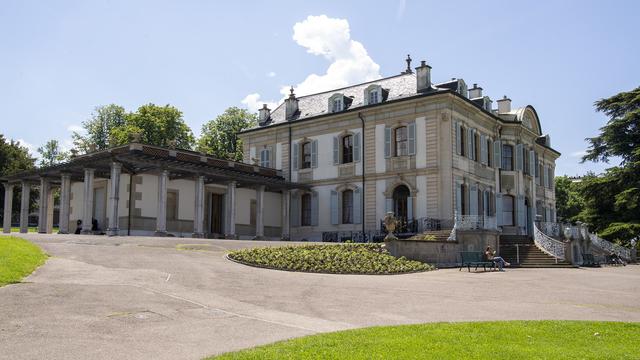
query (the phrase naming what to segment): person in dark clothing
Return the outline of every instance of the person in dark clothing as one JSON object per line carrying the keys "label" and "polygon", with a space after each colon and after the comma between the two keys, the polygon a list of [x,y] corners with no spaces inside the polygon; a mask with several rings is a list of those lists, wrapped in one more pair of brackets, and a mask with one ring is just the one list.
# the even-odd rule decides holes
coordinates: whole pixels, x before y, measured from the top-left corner
{"label": "person in dark clothing", "polygon": [[80,234],[82,229],[82,220],[77,220],[77,226],[75,232],[75,234]]}
{"label": "person in dark clothing", "polygon": [[94,231],[98,231],[98,223],[97,219],[93,218],[92,221],[92,225],[91,230]]}

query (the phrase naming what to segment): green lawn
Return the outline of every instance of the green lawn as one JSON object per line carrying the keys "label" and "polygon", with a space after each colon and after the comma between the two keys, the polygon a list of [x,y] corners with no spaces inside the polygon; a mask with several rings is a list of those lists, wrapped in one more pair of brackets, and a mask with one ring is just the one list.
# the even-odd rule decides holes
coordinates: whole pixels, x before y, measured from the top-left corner
{"label": "green lawn", "polygon": [[[35,227],[28,227],[28,232],[33,233],[37,232],[39,228]],[[17,234],[20,230],[20,228],[18,227],[11,227],[11,232],[16,232]],[[53,233],[57,233],[58,229],[58,227],[53,227]]]}
{"label": "green lawn", "polygon": [[11,236],[0,236],[0,286],[19,282],[24,277],[28,275],[45,262],[47,255],[37,246],[25,240]]}
{"label": "green lawn", "polygon": [[421,262],[409,260],[403,257],[397,258],[389,254],[381,244],[327,244],[323,245],[310,245],[255,248],[244,249],[230,252],[228,256],[232,259],[245,264],[275,269],[294,271],[343,274],[392,274],[432,270],[433,266]]}
{"label": "green lawn", "polygon": [[214,359],[395,359],[640,359],[640,323],[561,321],[509,321],[505,322],[438,323],[416,325],[369,328],[309,336],[281,342],[233,353],[224,354]]}

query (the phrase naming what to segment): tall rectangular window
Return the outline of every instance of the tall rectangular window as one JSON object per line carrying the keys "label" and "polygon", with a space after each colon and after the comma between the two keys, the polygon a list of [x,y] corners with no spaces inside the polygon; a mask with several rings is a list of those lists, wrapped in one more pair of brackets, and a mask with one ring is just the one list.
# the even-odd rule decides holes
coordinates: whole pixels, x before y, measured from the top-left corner
{"label": "tall rectangular window", "polygon": [[311,142],[306,142],[302,144],[301,149],[301,168],[303,169],[307,168],[311,168]]}
{"label": "tall rectangular window", "polygon": [[369,104],[375,104],[379,102],[378,95],[378,91],[373,90],[375,91],[369,91]]}
{"label": "tall rectangular window", "polygon": [[305,194],[301,196],[301,225],[304,226],[310,226],[311,224],[311,194]]}
{"label": "tall rectangular window", "polygon": [[506,144],[502,146],[502,168],[503,170],[512,171],[513,169],[513,146],[511,145],[506,145]]}
{"label": "tall rectangular window", "polygon": [[342,138],[342,163],[349,163],[353,162],[353,136],[351,135],[347,135]]}
{"label": "tall rectangular window", "polygon": [[353,190],[346,190],[342,192],[342,224],[353,224]]}
{"label": "tall rectangular window", "polygon": [[167,191],[166,214],[167,220],[177,220],[178,212],[178,192],[174,190],[171,190]]}
{"label": "tall rectangular window", "polygon": [[333,112],[337,112],[342,111],[343,106],[341,105],[343,104],[342,99],[341,99],[338,98],[333,100],[333,105],[332,110]]}
{"label": "tall rectangular window", "polygon": [[503,225],[508,226],[514,226],[514,197],[509,195],[505,195],[502,197],[503,203],[502,211],[503,209],[503,214],[498,214],[498,216],[503,215]]}
{"label": "tall rectangular window", "polygon": [[408,155],[407,132],[407,127],[403,126],[395,129],[395,139],[396,151],[395,156],[404,156]]}

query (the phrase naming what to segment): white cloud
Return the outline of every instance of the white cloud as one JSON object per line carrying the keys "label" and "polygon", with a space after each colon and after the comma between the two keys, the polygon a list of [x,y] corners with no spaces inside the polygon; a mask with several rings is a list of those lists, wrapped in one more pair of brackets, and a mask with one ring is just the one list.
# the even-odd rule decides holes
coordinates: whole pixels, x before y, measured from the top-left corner
{"label": "white cloud", "polygon": [[401,20],[404,16],[404,15],[406,8],[406,0],[399,0],[399,2],[396,14],[396,18],[397,20]]}
{"label": "white cloud", "polygon": [[272,110],[276,108],[278,104],[277,102],[263,101],[260,100],[261,96],[257,93],[253,93],[246,96],[241,102],[241,103],[245,105],[249,111],[253,112],[257,112],[261,107],[262,109],[263,104],[267,104],[268,108]]}
{"label": "white cloud", "polygon": [[586,155],[587,153],[587,151],[583,150],[579,151],[576,151],[571,153],[570,156],[573,157],[582,157]]}
{"label": "white cloud", "polygon": [[269,77],[273,78],[274,77],[277,75],[274,71],[271,71],[267,73],[266,76]]}
{"label": "white cloud", "polygon": [[[325,15],[309,16],[304,20],[295,24],[293,28],[293,40],[299,45],[307,49],[308,53],[323,57],[331,63],[324,74],[310,74],[301,82],[294,86],[296,95],[301,96],[343,87],[353,84],[370,81],[380,78],[380,67],[368,54],[363,44],[351,38],[349,22],[345,19],[330,18]],[[255,93],[247,96],[242,101],[252,112],[261,107],[260,100],[260,94]],[[289,86],[283,86],[280,91],[283,100],[289,93]],[[266,103],[275,104],[274,100]]]}
{"label": "white cloud", "polygon": [[32,144],[28,142],[23,139],[17,139],[16,141],[20,143],[20,145],[27,148],[30,155],[33,157],[39,158],[39,154],[37,151],[37,147]]}
{"label": "white cloud", "polygon": [[84,132],[84,128],[82,126],[74,124],[67,126],[67,131],[72,132],[72,133],[75,132],[82,133]]}

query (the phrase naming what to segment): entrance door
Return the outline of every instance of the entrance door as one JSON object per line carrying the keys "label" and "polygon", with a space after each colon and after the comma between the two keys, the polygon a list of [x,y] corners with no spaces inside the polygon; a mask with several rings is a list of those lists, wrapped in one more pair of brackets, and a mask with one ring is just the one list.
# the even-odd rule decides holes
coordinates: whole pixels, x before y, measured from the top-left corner
{"label": "entrance door", "polygon": [[94,188],[94,199],[93,218],[98,221],[98,229],[102,230],[106,229],[106,188],[104,187]]}
{"label": "entrance door", "polygon": [[396,187],[393,193],[393,199],[394,213],[397,219],[401,219],[405,221],[408,220],[408,197],[410,196],[410,192],[408,188],[404,185],[399,185],[401,186]]}
{"label": "entrance door", "polygon": [[211,223],[210,233],[215,234],[223,234],[224,230],[223,225],[224,207],[224,195],[212,193],[211,196],[211,214],[210,225]]}

